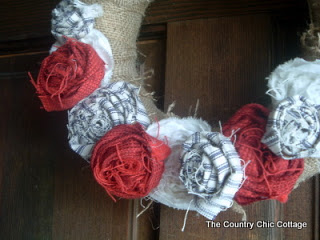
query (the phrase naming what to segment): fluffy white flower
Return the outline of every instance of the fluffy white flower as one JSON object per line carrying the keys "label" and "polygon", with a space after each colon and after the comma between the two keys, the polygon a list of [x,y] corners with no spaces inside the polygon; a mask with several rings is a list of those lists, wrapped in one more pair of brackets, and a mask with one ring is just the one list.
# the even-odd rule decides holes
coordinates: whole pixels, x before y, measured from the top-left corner
{"label": "fluffy white flower", "polygon": [[269,89],[267,92],[272,98],[273,106],[277,106],[279,102],[289,97],[297,95],[303,96],[310,100],[317,105],[320,105],[320,60],[310,62],[300,58],[296,58],[278,66],[271,74],[268,78],[268,85]]}

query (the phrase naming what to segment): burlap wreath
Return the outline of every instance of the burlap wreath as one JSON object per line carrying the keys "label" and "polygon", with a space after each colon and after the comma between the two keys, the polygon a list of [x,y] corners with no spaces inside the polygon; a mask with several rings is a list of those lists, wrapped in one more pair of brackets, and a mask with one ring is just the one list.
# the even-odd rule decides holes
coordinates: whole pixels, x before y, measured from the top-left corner
{"label": "burlap wreath", "polygon": [[[137,54],[136,43],[145,10],[151,1],[147,0],[83,0],[88,4],[100,4],[103,8],[105,14],[96,20],[96,28],[102,32],[109,40],[113,54],[114,65],[112,78],[109,82],[125,82],[136,85],[139,90],[139,96],[148,116],[154,124],[158,124],[158,130],[150,134],[154,138],[161,139],[156,146],[143,145],[148,157],[142,157],[140,162],[146,166],[147,171],[151,171],[149,167],[158,159],[170,159],[171,165],[177,165],[173,169],[172,175],[180,176],[180,181],[177,187],[182,192],[178,193],[166,188],[156,188],[161,178],[157,175],[156,184],[147,187],[142,191],[139,186],[139,194],[129,194],[129,198],[140,197],[144,196],[150,192],[150,196],[172,195],[167,199],[174,199],[176,193],[184,198],[182,203],[163,202],[155,197],[155,200],[174,208],[195,210],[210,219],[214,219],[217,213],[231,206],[234,195],[243,180],[243,170],[240,163],[240,159],[230,140],[236,129],[230,129],[230,136],[226,137],[219,133],[206,132],[208,125],[191,118],[180,121],[175,118],[171,118],[156,107],[151,95],[144,88],[143,76],[138,73],[136,68]],[[116,181],[122,181],[123,175],[115,176],[106,176],[106,172],[114,172],[119,173],[118,168],[124,169],[134,167],[122,159],[119,149],[125,149],[117,143],[113,146],[113,141],[109,141],[107,132],[95,147],[93,151],[94,160],[92,164],[95,176],[110,194],[122,197],[127,196],[124,192],[128,186],[124,184],[119,187]],[[312,22],[308,31],[302,36],[301,40],[307,56],[314,58],[320,57],[319,16],[312,10]],[[299,178],[295,186],[319,172],[320,158],[305,158],[305,169]],[[160,146],[166,149],[172,139],[176,139],[179,143],[174,151],[169,155],[170,151],[159,152],[156,158],[152,150]],[[176,128],[172,129],[174,135],[171,139],[165,138],[171,134],[161,134],[159,130],[166,120],[170,123],[176,123]],[[102,162],[109,157],[109,143],[113,149],[111,162],[117,162],[118,165],[111,166]],[[139,128],[139,135],[147,136],[148,129]],[[233,209],[239,212],[243,211],[237,204],[233,204]],[[208,208],[216,205],[220,206],[212,211]],[[310,4],[316,9],[319,5],[313,5],[314,1],[310,0]],[[130,154],[125,152],[126,160],[130,159]],[[115,126],[117,131],[124,126]],[[236,173],[236,182],[231,176]],[[163,169],[165,177],[168,169]],[[216,171],[211,171],[210,167],[215,168]],[[122,136],[127,137],[125,133],[121,132]],[[99,133],[99,138],[105,133]],[[228,188],[233,190],[227,191],[223,190]],[[196,196],[190,198],[190,193]],[[103,154],[98,153],[102,148]],[[141,157],[140,151],[136,156]],[[135,142],[134,147],[140,145]],[[195,128],[193,124],[199,124]],[[180,146],[184,143],[184,149]],[[134,184],[129,188],[137,186]],[[120,143],[126,146],[127,143]],[[128,180],[126,174],[124,178]],[[150,188],[155,188],[154,192]],[[112,182],[112,188],[109,187]]]}

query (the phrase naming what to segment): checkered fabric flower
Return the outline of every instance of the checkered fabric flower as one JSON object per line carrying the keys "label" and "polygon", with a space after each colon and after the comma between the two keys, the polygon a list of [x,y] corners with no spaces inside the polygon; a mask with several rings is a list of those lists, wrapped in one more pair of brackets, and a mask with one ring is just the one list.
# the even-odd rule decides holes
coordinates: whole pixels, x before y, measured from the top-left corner
{"label": "checkered fabric flower", "polygon": [[309,157],[320,157],[320,132],[319,113],[320,107],[312,103],[304,97],[300,96],[293,96],[295,97],[290,97],[282,101],[269,116],[266,133],[262,139],[262,142],[266,144],[275,154],[285,159],[293,159]]}
{"label": "checkered fabric flower", "polygon": [[243,172],[240,158],[233,145],[230,139],[217,132],[196,132],[184,143],[183,148],[184,148],[181,159],[182,161],[182,167],[180,173],[180,180],[184,183],[190,194],[194,194],[196,211],[197,211],[202,215],[209,219],[215,219],[219,212],[225,210],[231,206],[235,194],[239,188],[243,178]]}
{"label": "checkered fabric flower", "polygon": [[68,112],[68,117],[69,121],[68,125],[69,135],[69,143],[72,149],[80,155],[86,160],[89,160],[91,155],[92,150],[97,141],[107,133],[112,127],[122,124],[131,124],[137,122],[146,128],[150,124],[150,120],[142,103],[138,95],[138,88],[131,84],[124,82],[116,82],[110,84],[106,87],[97,89],[93,94],[81,101]]}
{"label": "checkered fabric flower", "polygon": [[59,40],[64,36],[73,38],[80,39],[84,37],[93,29],[94,23],[94,18],[101,16],[103,12],[102,7],[98,4],[87,5],[77,0],[62,0],[56,7],[52,12],[51,29],[52,34]]}

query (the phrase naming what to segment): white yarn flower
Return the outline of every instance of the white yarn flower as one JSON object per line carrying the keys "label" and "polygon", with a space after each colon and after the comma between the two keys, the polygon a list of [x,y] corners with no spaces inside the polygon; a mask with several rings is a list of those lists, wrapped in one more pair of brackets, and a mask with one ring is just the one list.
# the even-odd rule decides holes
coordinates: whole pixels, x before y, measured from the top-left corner
{"label": "white yarn flower", "polygon": [[285,159],[293,159],[309,157],[320,157],[320,134],[319,111],[319,105],[317,106],[303,96],[293,96],[284,100],[270,113],[267,126],[266,132],[262,140],[275,154]]}

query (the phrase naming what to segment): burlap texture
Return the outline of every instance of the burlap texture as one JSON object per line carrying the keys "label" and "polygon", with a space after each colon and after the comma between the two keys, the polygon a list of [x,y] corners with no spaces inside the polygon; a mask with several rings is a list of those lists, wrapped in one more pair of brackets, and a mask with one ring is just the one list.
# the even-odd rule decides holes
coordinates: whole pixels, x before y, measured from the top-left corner
{"label": "burlap texture", "polygon": [[160,120],[167,116],[155,106],[151,95],[147,93],[143,86],[143,76],[139,76],[136,66],[137,56],[137,50],[136,43],[145,10],[151,1],[149,0],[84,0],[83,2],[90,4],[97,3],[103,6],[104,13],[102,17],[96,19],[96,28],[102,32],[109,40],[113,52],[114,62],[114,68],[111,82],[120,81],[130,82],[141,87],[140,93],[141,99],[152,121],[154,121],[155,117]]}
{"label": "burlap texture", "polygon": [[320,58],[320,27],[316,27],[315,25],[311,23],[309,26],[308,30],[307,30],[302,34],[301,39],[301,45],[303,50],[303,54],[305,59],[311,61],[313,61]]}
{"label": "burlap texture", "polygon": [[308,0],[309,9],[310,23],[310,24],[307,30],[302,34],[301,39],[301,44],[303,51],[304,58],[311,61],[312,60],[319,59],[320,57],[320,0]]}

